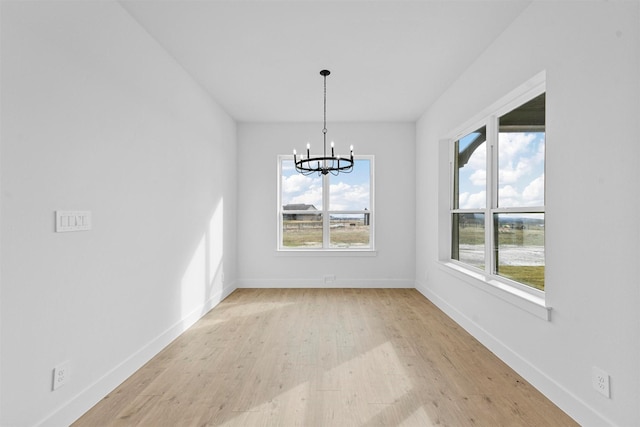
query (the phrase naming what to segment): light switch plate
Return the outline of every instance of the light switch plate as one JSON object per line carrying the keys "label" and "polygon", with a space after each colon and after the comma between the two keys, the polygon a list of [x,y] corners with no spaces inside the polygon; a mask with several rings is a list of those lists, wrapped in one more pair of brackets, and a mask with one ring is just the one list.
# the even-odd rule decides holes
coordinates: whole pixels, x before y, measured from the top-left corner
{"label": "light switch plate", "polygon": [[58,232],[85,231],[91,229],[91,211],[59,211],[54,212],[56,213],[56,220],[55,231]]}

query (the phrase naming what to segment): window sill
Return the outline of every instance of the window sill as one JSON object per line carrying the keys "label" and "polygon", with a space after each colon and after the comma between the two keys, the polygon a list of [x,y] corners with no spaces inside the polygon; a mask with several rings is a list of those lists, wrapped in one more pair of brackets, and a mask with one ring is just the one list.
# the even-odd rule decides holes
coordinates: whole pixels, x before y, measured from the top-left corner
{"label": "window sill", "polygon": [[442,261],[440,264],[440,268],[447,273],[456,277],[471,285],[507,302],[540,318],[547,321],[551,321],[551,312],[552,308],[547,306],[544,297],[537,296],[521,290],[495,279],[488,279],[484,274],[472,271],[452,262]]}
{"label": "window sill", "polygon": [[311,249],[307,250],[285,249],[277,249],[275,255],[275,256],[294,257],[373,257],[377,256],[377,250],[348,249],[327,249],[317,250]]}

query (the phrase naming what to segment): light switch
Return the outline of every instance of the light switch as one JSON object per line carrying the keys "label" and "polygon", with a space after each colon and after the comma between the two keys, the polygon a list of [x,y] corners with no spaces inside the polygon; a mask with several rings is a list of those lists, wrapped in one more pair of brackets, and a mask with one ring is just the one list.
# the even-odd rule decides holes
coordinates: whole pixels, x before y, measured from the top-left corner
{"label": "light switch", "polygon": [[56,211],[56,232],[85,231],[91,229],[91,211]]}

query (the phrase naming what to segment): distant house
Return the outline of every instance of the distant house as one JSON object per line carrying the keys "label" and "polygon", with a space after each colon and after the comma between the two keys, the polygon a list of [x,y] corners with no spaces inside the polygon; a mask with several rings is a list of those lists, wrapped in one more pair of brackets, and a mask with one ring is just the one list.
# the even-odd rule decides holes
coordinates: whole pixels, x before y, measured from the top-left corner
{"label": "distant house", "polygon": [[283,211],[295,211],[295,213],[285,213],[283,219],[286,221],[318,221],[320,213],[303,213],[300,211],[314,212],[318,212],[317,208],[313,205],[309,204],[289,204],[283,206]]}

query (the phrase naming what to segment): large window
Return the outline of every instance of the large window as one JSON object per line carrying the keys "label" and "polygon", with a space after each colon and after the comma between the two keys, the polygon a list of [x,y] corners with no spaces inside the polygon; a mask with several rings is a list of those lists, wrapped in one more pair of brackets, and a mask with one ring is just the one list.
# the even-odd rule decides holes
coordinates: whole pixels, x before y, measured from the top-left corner
{"label": "large window", "polygon": [[292,156],[280,156],[278,160],[279,178],[278,223],[278,249],[286,250],[373,250],[373,156],[357,156],[352,173],[341,173],[336,176],[329,174],[322,176],[313,175],[305,176],[295,171]]}
{"label": "large window", "polygon": [[545,240],[544,164],[545,160],[545,92],[504,113],[490,117],[482,126],[455,140],[452,149],[452,191],[451,217],[452,231],[451,258],[475,269],[483,270],[486,274],[524,285],[530,289],[544,290]]}

